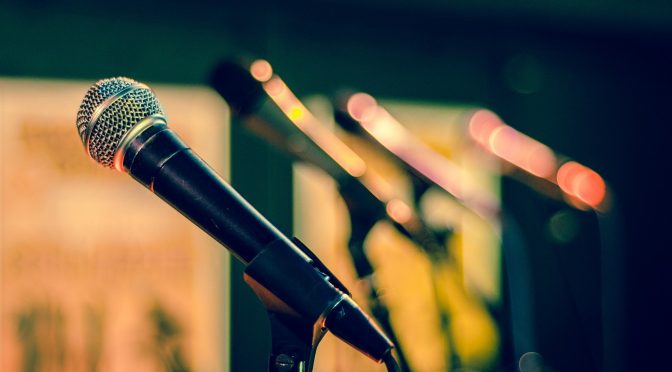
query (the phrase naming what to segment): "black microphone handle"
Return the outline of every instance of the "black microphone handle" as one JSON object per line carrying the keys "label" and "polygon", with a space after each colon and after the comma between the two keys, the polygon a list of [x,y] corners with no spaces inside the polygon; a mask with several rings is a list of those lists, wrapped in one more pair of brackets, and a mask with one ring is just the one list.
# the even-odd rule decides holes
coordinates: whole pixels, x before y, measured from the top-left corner
{"label": "black microphone handle", "polygon": [[123,165],[126,171],[134,178],[168,203],[223,245],[227,247],[244,263],[248,263],[272,241],[287,239],[202,160],[171,130],[164,124],[155,124],[146,129],[133,140],[125,150]]}
{"label": "black microphone handle", "polygon": [[[226,247],[252,270],[248,274],[305,320],[312,323],[320,321],[334,334],[377,361],[381,361],[392,348],[392,344],[345,294],[330,283],[328,273],[318,270],[319,266],[259,213],[185,144],[176,134],[161,121],[146,128],[129,143],[124,150],[123,168],[137,180]],[[262,267],[254,262],[263,262]]]}

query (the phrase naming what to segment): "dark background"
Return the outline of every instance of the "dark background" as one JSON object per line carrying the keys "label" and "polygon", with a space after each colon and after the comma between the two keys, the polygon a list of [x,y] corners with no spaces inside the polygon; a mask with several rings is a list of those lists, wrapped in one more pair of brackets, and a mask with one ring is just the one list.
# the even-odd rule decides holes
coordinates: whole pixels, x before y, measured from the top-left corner
{"label": "dark background", "polygon": [[[609,294],[596,311],[614,319],[601,322],[605,352],[604,363],[595,364],[606,370],[657,370],[670,364],[670,245],[668,238],[670,201],[665,181],[669,169],[672,45],[672,5],[667,1],[596,1],[498,2],[493,0],[444,2],[425,0],[408,3],[376,0],[255,2],[196,1],[188,3],[118,1],[103,2],[28,0],[0,1],[0,76],[89,79],[126,75],[145,82],[205,83],[212,67],[223,56],[248,53],[268,59],[296,94],[329,93],[344,86],[356,87],[380,97],[488,106],[509,124],[599,172],[609,183],[616,198],[617,226],[607,230],[610,241],[601,252],[567,255],[571,260],[557,259],[554,265],[576,286],[597,276],[601,295]],[[232,139],[232,184],[282,230],[291,232],[291,182],[288,162],[235,126]],[[265,366],[264,316],[254,297],[239,280],[241,266],[235,268],[232,349],[232,371],[256,370]],[[507,185],[512,192],[504,200],[523,226],[534,226],[534,220],[548,212],[526,207],[525,190]],[[597,261],[599,274],[589,274],[583,259]],[[554,350],[550,342],[548,351],[556,357],[566,351],[569,362],[575,350]],[[580,335],[570,333],[561,339],[582,342]],[[568,362],[558,362],[556,369],[565,371]],[[552,330],[541,335],[553,339]]]}

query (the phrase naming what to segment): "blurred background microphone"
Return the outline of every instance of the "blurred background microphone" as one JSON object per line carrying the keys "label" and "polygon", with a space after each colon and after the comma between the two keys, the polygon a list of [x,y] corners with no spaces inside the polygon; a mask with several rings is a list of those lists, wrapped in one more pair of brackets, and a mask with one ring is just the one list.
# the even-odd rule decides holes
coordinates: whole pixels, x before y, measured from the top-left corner
{"label": "blurred background microphone", "polygon": [[583,209],[591,208],[604,213],[608,210],[610,197],[606,183],[598,173],[566,156],[557,154],[547,146],[505,124],[497,115],[490,111],[482,109],[474,112],[469,118],[469,134],[472,140],[484,150],[501,160],[503,164],[502,169],[504,173],[513,177],[526,184],[535,190],[549,197],[565,201],[576,208]]}
{"label": "blurred background microphone", "polygon": [[409,131],[383,108],[379,106],[373,97],[364,93],[339,93],[333,99],[335,121],[344,129],[362,136],[380,149],[408,171],[413,178],[415,203],[419,203],[424,193],[432,186],[440,188],[457,201],[459,205],[464,207],[466,212],[473,213],[491,223],[496,223],[498,216],[498,206],[492,194],[486,191],[476,181],[467,179],[468,174],[457,165],[425,144]]}
{"label": "blurred background microphone", "polygon": [[[501,162],[502,171],[536,192],[542,197],[564,202],[578,210],[574,212],[561,211],[549,219],[551,236],[566,245],[582,246],[589,250],[588,256],[599,254],[601,246],[607,248],[601,240],[604,236],[618,234],[618,230],[608,229],[605,223],[598,225],[597,214],[579,212],[590,208],[606,213],[609,204],[606,184],[596,172],[563,156],[556,155],[550,148],[504,124],[494,113],[486,110],[476,110],[468,116],[467,128],[471,139]],[[419,200],[431,185],[439,187],[449,195],[469,206],[466,211],[483,217],[499,224],[488,205],[492,203],[478,185],[465,179],[466,173],[460,171],[460,167],[424,144],[369,95],[364,93],[343,94],[334,100],[336,121],[345,129],[361,137],[410,171],[414,178],[415,196]],[[601,363],[602,344],[599,327],[596,328],[595,299],[587,299],[586,285],[577,286],[571,273],[566,273],[570,281],[567,288],[558,287],[576,303],[578,316],[589,319],[591,326],[580,332],[589,340],[591,363]],[[519,232],[511,215],[505,210],[501,216],[505,249],[507,272],[517,272],[519,277],[530,270],[520,264],[529,260],[530,253],[525,253]],[[536,302],[546,295],[533,295],[532,283],[513,280],[509,285],[510,305],[517,313],[530,313],[533,308],[525,298],[536,298]],[[511,319],[514,339],[534,339],[533,335],[517,320]],[[581,260],[579,256],[558,255],[560,270],[564,271],[564,265],[573,260]],[[517,355],[535,346],[523,346],[518,343]],[[610,288],[601,288],[602,293],[610,293]],[[527,247],[532,250],[544,248]]]}
{"label": "blurred background microphone", "polygon": [[[439,326],[444,336],[446,365],[440,368],[459,368],[463,363],[468,367],[474,367],[476,358],[462,362],[454,338],[472,336],[463,334],[455,336],[454,324],[458,324],[462,312],[454,309],[466,304],[474,318],[482,321],[481,336],[489,340],[495,337],[494,325],[489,323],[488,316],[475,299],[471,297],[462,289],[454,260],[446,246],[445,235],[433,230],[415,213],[414,208],[393,192],[371,165],[367,163],[313,115],[274,72],[265,59],[245,62],[227,61],[218,65],[211,79],[213,85],[231,105],[233,110],[249,129],[300,160],[306,160],[320,167],[334,178],[349,210],[351,231],[348,245],[358,277],[367,283],[371,307],[389,334],[393,330],[387,319],[387,309],[382,308],[374,275],[374,270],[366,253],[364,242],[374,225],[382,218],[387,218],[405,235],[411,238],[428,256],[430,267],[429,274],[434,290],[433,301],[439,313]],[[478,363],[489,363],[481,355]],[[395,285],[388,285],[388,291],[395,291]],[[238,84],[225,84],[234,81]],[[408,302],[418,301],[409,298]]]}

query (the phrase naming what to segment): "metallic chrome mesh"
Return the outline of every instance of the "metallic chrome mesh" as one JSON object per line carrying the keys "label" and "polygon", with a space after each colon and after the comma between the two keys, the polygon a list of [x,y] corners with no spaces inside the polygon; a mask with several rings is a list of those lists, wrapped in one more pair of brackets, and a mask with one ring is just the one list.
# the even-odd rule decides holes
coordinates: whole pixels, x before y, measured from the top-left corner
{"label": "metallic chrome mesh", "polygon": [[[116,99],[98,116],[96,124],[90,131],[88,138],[81,137],[85,145],[88,141],[90,155],[94,160],[107,167],[113,167],[113,158],[124,135],[135,125],[142,120],[152,115],[163,115],[163,111],[155,95],[149,88],[139,86],[126,94]],[[78,127],[83,126],[87,128],[90,124],[91,114],[85,119],[88,112],[93,113],[98,105],[115,93],[131,84],[139,84],[131,79],[121,78],[100,81],[89,90],[78,115]],[[104,88],[105,94],[98,92],[100,85]],[[95,105],[86,100],[90,96],[92,102],[101,102]],[[80,115],[83,121],[80,125]],[[112,86],[117,87],[112,90]]]}
{"label": "metallic chrome mesh", "polygon": [[121,90],[137,83],[137,82],[131,79],[122,77],[118,77],[116,78],[104,79],[97,82],[88,90],[83,100],[77,115],[77,126],[80,137],[83,143],[86,144],[87,137],[85,138],[88,126],[92,116],[97,107],[107,99]]}

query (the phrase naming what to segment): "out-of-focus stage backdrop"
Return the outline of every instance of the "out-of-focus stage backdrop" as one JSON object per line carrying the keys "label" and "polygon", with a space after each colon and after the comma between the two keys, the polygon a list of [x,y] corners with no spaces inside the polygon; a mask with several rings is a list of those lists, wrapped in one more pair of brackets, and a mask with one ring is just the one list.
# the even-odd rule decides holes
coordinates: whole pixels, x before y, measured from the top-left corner
{"label": "out-of-focus stage backdrop", "polygon": [[[672,6],[665,1],[550,1],[542,5],[521,1],[396,1],[188,2],[128,1],[109,2],[6,0],[0,3],[0,371],[265,371],[270,341],[265,310],[241,278],[245,267],[189,222],[129,178],[102,168],[87,158],[75,129],[75,115],[88,86],[102,77],[129,76],[154,88],[174,129],[268,219],[289,235],[301,237],[346,284],[359,303],[366,304],[366,289],[356,279],[348,254],[349,216],[332,179],[312,166],[297,164],[245,130],[206,82],[214,67],[223,57],[244,55],[265,58],[310,110],[385,177],[397,196],[412,199],[412,186],[394,165],[353,136],[335,128],[329,96],[343,88],[369,92],[417,137],[459,166],[478,189],[478,196],[503,210],[502,218],[489,225],[466,214],[444,195],[428,193],[422,201],[426,219],[454,233],[447,247],[452,264],[438,269],[411,242],[385,222],[374,226],[365,243],[400,342],[413,371],[453,370],[456,357],[464,370],[535,371],[603,370],[608,371],[655,370],[670,363],[668,350],[670,289],[668,228],[670,204],[666,185],[672,74]],[[485,106],[512,127],[597,172],[610,186],[605,210],[596,212],[570,198],[550,199],[498,162],[470,137],[469,117]],[[318,351],[315,371],[370,371],[385,370],[328,335]],[[443,309],[451,326],[444,327],[437,309]],[[434,288],[430,277],[441,278],[442,288]]]}

